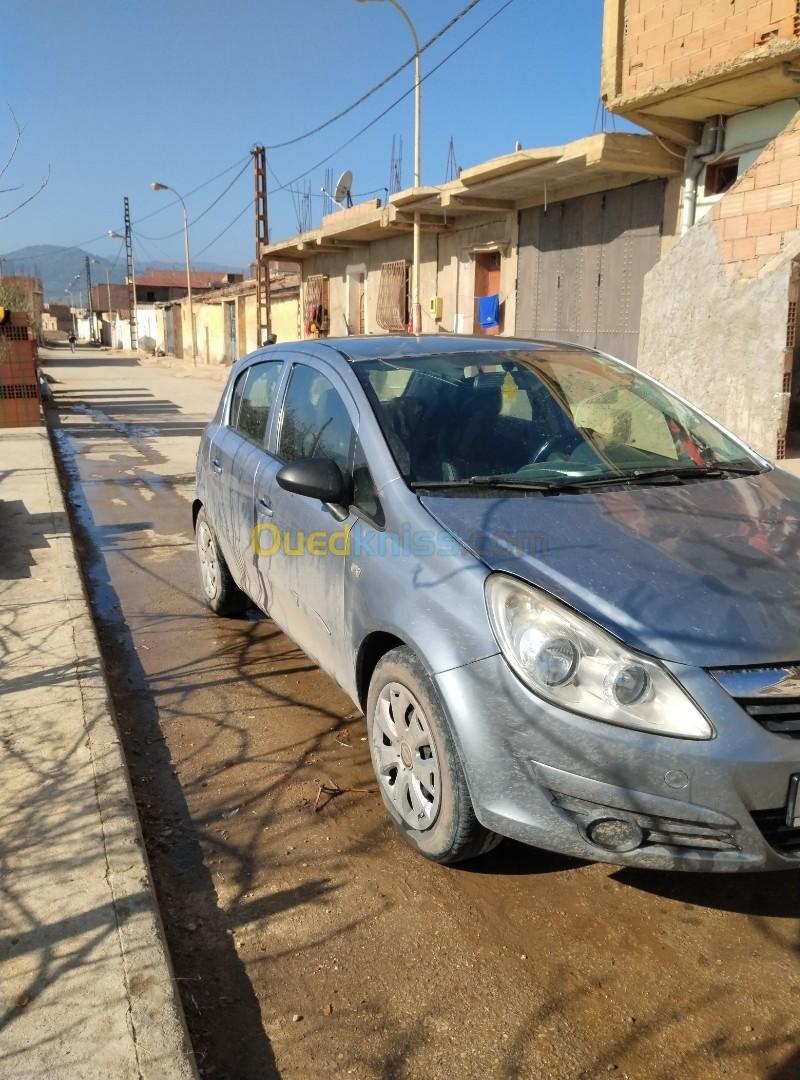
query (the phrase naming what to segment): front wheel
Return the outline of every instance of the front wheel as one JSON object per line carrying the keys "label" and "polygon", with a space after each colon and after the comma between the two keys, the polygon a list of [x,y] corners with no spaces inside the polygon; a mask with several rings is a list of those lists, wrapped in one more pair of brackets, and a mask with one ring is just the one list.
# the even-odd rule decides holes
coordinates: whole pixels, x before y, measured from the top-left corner
{"label": "front wheel", "polygon": [[197,516],[195,528],[196,546],[202,587],[205,601],[211,610],[220,615],[231,615],[241,613],[247,605],[247,599],[235,583],[220,550],[212,527],[204,508],[201,508]]}
{"label": "front wheel", "polygon": [[417,656],[408,647],[400,647],[386,654],[377,665],[370,684],[367,708],[368,737],[373,766],[383,800],[394,824],[409,846],[430,860],[445,864],[463,861],[489,851],[499,843],[501,838],[485,829],[476,818],[459,757],[435,688]]}

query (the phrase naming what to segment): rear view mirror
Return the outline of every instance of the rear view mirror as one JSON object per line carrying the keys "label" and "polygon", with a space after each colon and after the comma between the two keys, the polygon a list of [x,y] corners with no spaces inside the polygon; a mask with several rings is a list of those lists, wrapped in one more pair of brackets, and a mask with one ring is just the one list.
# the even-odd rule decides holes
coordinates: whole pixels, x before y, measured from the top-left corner
{"label": "rear view mirror", "polygon": [[295,461],[283,466],[276,475],[277,482],[282,489],[327,503],[346,506],[349,501],[348,485],[338,465],[327,458],[310,458]]}

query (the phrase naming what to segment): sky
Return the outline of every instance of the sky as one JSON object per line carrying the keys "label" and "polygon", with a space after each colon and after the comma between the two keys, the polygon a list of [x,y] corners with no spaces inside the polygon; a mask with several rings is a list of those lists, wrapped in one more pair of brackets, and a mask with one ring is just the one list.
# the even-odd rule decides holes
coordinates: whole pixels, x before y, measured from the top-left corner
{"label": "sky", "polygon": [[[77,245],[114,259],[120,242],[103,238],[108,229],[121,230],[123,195],[130,198],[138,266],[152,260],[183,261],[182,216],[170,193],[150,191],[153,179],[170,185],[186,196],[192,221],[222,196],[191,228],[193,258],[223,266],[246,267],[253,258],[252,170],[245,166],[252,145],[281,143],[321,124],[367,91],[413,52],[411,33],[397,11],[384,0],[362,3],[350,0],[140,0],[4,0],[0,58],[0,164],[9,154],[16,133],[6,103],[24,128],[23,140],[0,188],[22,185],[19,191],[0,193],[0,217],[51,173],[47,188],[27,206],[0,223],[0,253],[31,244]],[[462,168],[514,150],[517,139],[526,147],[556,145],[597,131],[602,0],[514,0],[422,85],[422,183],[444,183],[451,135]],[[413,68],[409,67],[353,112],[302,143],[268,152],[272,190],[314,167],[300,184],[311,182],[313,225],[319,224],[325,171],[353,170],[355,196],[389,184],[392,135],[403,137],[403,187],[413,182],[413,95],[408,96],[343,150],[340,146],[413,85]],[[423,76],[507,2],[482,0],[422,57]],[[423,43],[466,5],[467,0],[405,0]],[[270,230],[273,241],[297,233],[297,218],[290,191],[275,190],[270,196]]]}

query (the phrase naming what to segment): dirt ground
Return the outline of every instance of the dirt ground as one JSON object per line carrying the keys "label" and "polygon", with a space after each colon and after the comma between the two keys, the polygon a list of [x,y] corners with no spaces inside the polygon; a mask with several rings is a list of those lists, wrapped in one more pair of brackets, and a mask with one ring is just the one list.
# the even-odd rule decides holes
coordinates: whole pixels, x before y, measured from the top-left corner
{"label": "dirt ground", "polygon": [[344,1076],[358,1078],[547,1078],[749,1078],[791,1080],[800,1077],[800,878],[795,874],[731,877],[643,873],[578,862],[508,842],[483,860],[453,870],[431,865],[408,851],[390,826],[373,785],[363,719],[343,693],[264,617],[218,620],[201,604],[189,515],[197,437],[218,399],[222,383],[96,351],[69,356],[59,349],[42,357],[54,381],[57,444],[169,944],[202,1077],[223,1080]]}

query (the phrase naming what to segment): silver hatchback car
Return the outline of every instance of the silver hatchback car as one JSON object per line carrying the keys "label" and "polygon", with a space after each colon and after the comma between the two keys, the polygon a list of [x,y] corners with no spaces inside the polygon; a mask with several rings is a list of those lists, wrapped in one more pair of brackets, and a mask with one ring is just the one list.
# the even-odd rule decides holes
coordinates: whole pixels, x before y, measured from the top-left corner
{"label": "silver hatchback car", "polygon": [[212,610],[228,615],[253,602],[341,685],[366,714],[371,756],[381,795],[395,825],[415,851],[446,864],[488,851],[503,836],[574,856],[652,868],[725,871],[777,870],[800,866],[800,481],[780,471],[690,405],[626,364],[581,347],[544,342],[435,336],[308,341],[268,348],[238,361],[199,449],[193,511],[203,591]]}

